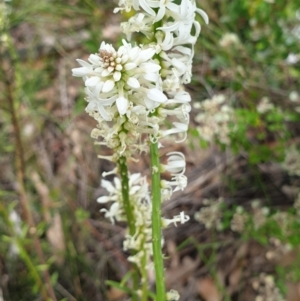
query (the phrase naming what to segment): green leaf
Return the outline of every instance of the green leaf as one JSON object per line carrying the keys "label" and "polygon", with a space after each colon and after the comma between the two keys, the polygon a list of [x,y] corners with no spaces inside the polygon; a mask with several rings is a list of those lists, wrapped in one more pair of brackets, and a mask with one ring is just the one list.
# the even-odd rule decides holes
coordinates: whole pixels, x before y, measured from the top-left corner
{"label": "green leaf", "polygon": [[133,290],[128,287],[124,285],[122,285],[118,282],[109,280],[108,279],[105,283],[110,286],[116,288],[129,294],[133,293],[132,292],[132,291]]}

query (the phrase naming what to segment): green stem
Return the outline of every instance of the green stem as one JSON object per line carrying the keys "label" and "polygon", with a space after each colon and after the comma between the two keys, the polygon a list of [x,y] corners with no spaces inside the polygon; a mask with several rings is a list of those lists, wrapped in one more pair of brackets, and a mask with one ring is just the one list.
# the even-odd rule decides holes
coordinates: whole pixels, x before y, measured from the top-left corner
{"label": "green stem", "polygon": [[132,237],[134,235],[136,231],[135,226],[135,219],[134,215],[133,208],[130,202],[129,191],[129,182],[128,173],[127,162],[126,157],[122,156],[118,161],[119,169],[121,180],[122,191],[123,203],[124,208],[127,221],[129,228],[129,233]]}
{"label": "green stem", "polygon": [[161,196],[160,173],[159,166],[160,166],[158,150],[158,142],[150,144],[151,163],[152,171],[152,239],[153,255],[155,271],[156,281],[156,301],[165,301],[165,294],[166,296],[165,288],[164,271],[162,251],[162,247],[161,240],[162,242],[161,225]]}
{"label": "green stem", "polygon": [[141,248],[143,248],[144,254],[142,260],[141,268],[142,284],[142,290],[141,301],[147,301],[148,299],[148,290],[147,271],[146,267],[147,261],[147,251],[144,247],[145,243],[145,238],[144,238],[141,244]]}
{"label": "green stem", "polygon": [[[135,218],[133,210],[133,208],[130,202],[129,189],[129,182],[128,173],[127,162],[126,157],[122,156],[118,161],[120,177],[121,177],[122,194],[123,200],[123,205],[129,229],[129,233],[132,237],[134,235],[136,231],[135,224]],[[139,286],[139,275],[137,266],[133,265],[133,271],[132,269],[133,277],[133,287],[134,291],[137,291]],[[133,294],[132,297],[132,301],[138,301],[137,296]]]}

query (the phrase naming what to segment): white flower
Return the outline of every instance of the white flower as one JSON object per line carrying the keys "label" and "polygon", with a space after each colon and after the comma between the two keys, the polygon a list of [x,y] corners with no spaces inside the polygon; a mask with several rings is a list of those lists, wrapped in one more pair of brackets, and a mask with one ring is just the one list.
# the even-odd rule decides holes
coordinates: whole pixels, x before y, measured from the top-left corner
{"label": "white flower", "polygon": [[190,220],[190,218],[189,216],[184,214],[184,212],[180,212],[180,214],[176,216],[175,216],[171,219],[167,219],[163,218],[162,220],[162,224],[164,228],[168,226],[172,223],[177,227],[177,223],[180,222],[182,224],[183,224]]}
{"label": "white flower", "polygon": [[166,293],[166,300],[169,301],[178,301],[180,297],[179,293],[175,290],[171,289],[173,290],[170,290],[170,291]]}
{"label": "white flower", "polygon": [[290,52],[285,60],[286,64],[289,65],[293,65],[297,63],[298,63],[298,62],[300,59],[300,54],[291,53]]}
{"label": "white flower", "polygon": [[132,39],[131,38],[132,33],[136,32],[140,32],[143,33],[149,40],[154,35],[153,30],[153,23],[154,17],[142,13],[138,13],[132,17],[126,22],[121,23],[121,27],[128,40]]}
{"label": "white flower", "polygon": [[177,143],[181,142],[185,140],[187,136],[188,125],[183,123],[175,122],[172,123],[174,127],[170,129],[163,131],[162,132],[162,137],[166,137],[166,136],[174,134],[183,133],[183,138],[180,140],[175,142],[177,142]]}
{"label": "white flower", "polygon": [[191,101],[191,97],[189,93],[185,91],[178,91],[173,97],[173,99],[167,99],[169,100],[165,103],[168,104],[174,104],[183,103],[181,104],[187,103]]}
{"label": "white flower", "polygon": [[183,190],[187,185],[187,178],[185,175],[182,174],[176,175],[171,179],[172,181],[161,180],[161,185],[162,189],[167,189],[172,190],[172,187],[176,186],[175,187],[173,191],[174,192],[178,191],[179,190]]}
{"label": "white flower", "polygon": [[[102,42],[98,55],[92,54],[89,58],[89,63],[82,60],[77,60],[82,67],[72,69],[73,75],[78,77],[82,77],[85,82],[86,90],[89,100],[92,100],[92,104],[88,107],[88,111],[95,110],[99,111],[103,119],[108,121],[111,119],[108,115],[104,107],[111,106],[115,101],[118,113],[121,115],[125,115],[130,106],[130,97],[141,90],[146,94],[151,95],[153,88],[159,91],[160,89],[158,78],[158,73],[161,67],[151,59],[157,50],[153,47],[143,49],[137,46],[133,47],[123,39],[123,45],[116,51],[112,45]],[[160,97],[154,102],[160,102],[162,98]],[[149,103],[154,103],[150,96]]]}
{"label": "white flower", "polygon": [[120,205],[119,203],[113,203],[110,208],[109,210],[108,210],[104,208],[99,211],[101,212],[105,212],[105,217],[109,219],[110,219],[111,223],[113,223],[114,225],[115,220],[120,221],[125,221],[126,219],[124,215],[123,209]]}
{"label": "white flower", "polygon": [[300,97],[298,92],[296,91],[291,91],[289,94],[289,100],[293,102],[298,102],[300,101]]}
{"label": "white flower", "polygon": [[174,73],[177,78],[179,78],[180,82],[185,84],[190,82],[191,78],[192,60],[194,52],[191,50],[189,55],[187,54],[181,54],[179,55],[177,49],[176,51],[174,47],[174,52],[171,51],[167,53],[163,51],[159,53],[163,61],[163,66],[162,75],[168,76]]}
{"label": "white flower", "polygon": [[238,36],[234,33],[227,33],[223,35],[219,43],[222,48],[228,48],[235,45],[238,45],[240,41],[239,40]]}
{"label": "white flower", "polygon": [[195,122],[196,121],[200,124],[197,128],[200,137],[206,141],[211,142],[215,139],[224,144],[230,143],[230,133],[235,130],[232,126],[235,118],[234,111],[229,105],[223,104],[226,99],[224,95],[220,94],[215,96],[211,99],[207,99],[200,103],[194,104],[194,108],[202,110],[195,118]]}
{"label": "white flower", "polygon": [[220,198],[216,200],[204,199],[203,201],[203,205],[207,206],[206,207],[202,207],[198,212],[196,212],[194,216],[195,220],[196,220],[204,225],[206,229],[216,228],[217,230],[221,230],[222,228],[221,220],[222,216],[222,209],[221,205],[224,201],[223,198]]}
{"label": "white flower", "polygon": [[180,175],[184,174],[186,166],[185,158],[183,153],[179,152],[171,152],[166,155],[170,157],[167,160],[167,165],[161,164],[162,168],[162,171],[167,171],[171,173],[171,175]]}
{"label": "white flower", "polygon": [[182,105],[176,108],[170,109],[163,108],[159,108],[158,112],[160,116],[161,116],[166,119],[167,115],[172,116],[176,116],[182,124],[183,123],[184,123],[188,125],[189,121],[189,115],[191,108],[191,107],[187,102],[186,104],[182,104]]}
{"label": "white flower", "polygon": [[[200,25],[195,19],[195,12],[199,13],[204,19],[208,25],[208,17],[206,13],[202,10],[198,9],[196,6],[195,1],[187,0],[182,0],[180,5],[172,4],[167,5],[166,16],[171,17],[174,21],[169,22],[158,28],[160,30],[167,32],[175,32],[176,36],[175,40],[185,41],[179,44],[191,43],[195,44],[195,38],[197,38],[200,32]],[[193,24],[196,30],[194,38],[190,35]],[[164,10],[163,6],[160,10]]]}
{"label": "white flower", "polygon": [[85,90],[87,96],[86,99],[87,103],[88,101],[88,105],[85,109],[87,113],[92,113],[95,111],[99,112],[99,113],[104,120],[108,120],[108,121],[112,119],[112,117],[107,111],[104,106],[109,106],[113,104],[116,101],[117,95],[115,95],[111,97],[102,99],[98,96],[98,97],[92,92],[87,88]]}
{"label": "white flower", "polygon": [[275,107],[273,103],[271,103],[268,97],[263,97],[260,102],[257,106],[257,111],[262,114],[263,114],[274,109]]}
{"label": "white flower", "polygon": [[[126,220],[124,212],[123,203],[122,187],[121,182],[119,178],[115,177],[114,180],[114,184],[106,180],[102,180],[101,185],[104,188],[109,192],[109,196],[102,196],[97,199],[97,203],[104,204],[110,202],[114,202],[108,210],[104,208],[99,211],[101,212],[105,212],[105,217],[110,219],[113,224],[115,220],[118,221],[122,221]],[[148,186],[146,178],[142,177],[140,173],[138,173],[129,175],[129,194],[131,205],[135,208],[136,218],[136,224],[145,224],[145,219],[137,214],[140,211],[141,207],[147,208],[146,212],[149,212],[150,204],[150,197],[148,191]]]}

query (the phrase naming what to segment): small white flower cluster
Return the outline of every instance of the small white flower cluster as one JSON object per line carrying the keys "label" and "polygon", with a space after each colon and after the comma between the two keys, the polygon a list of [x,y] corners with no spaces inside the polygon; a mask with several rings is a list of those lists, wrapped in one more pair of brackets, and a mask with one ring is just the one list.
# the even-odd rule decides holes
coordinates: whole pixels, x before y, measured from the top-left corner
{"label": "small white flower cluster", "polygon": [[221,143],[226,145],[230,144],[230,139],[229,135],[231,131],[230,126],[234,121],[234,110],[229,106],[225,103],[226,97],[221,94],[215,96],[211,99],[207,99],[200,103],[194,104],[194,107],[202,111],[195,117],[195,121],[200,124],[196,127],[200,137],[204,140],[208,142],[212,142],[217,139]]}
{"label": "small white flower cluster", "polygon": [[292,145],[286,149],[285,154],[285,158],[283,162],[282,163],[282,167],[287,171],[289,175],[294,176],[300,176],[300,153],[296,145],[294,144]]}
{"label": "small white flower cluster", "polygon": [[222,209],[221,205],[225,202],[223,198],[219,198],[218,200],[214,200],[204,199],[202,203],[206,206],[202,208],[197,212],[196,212],[194,216],[195,220],[203,224],[204,224],[205,228],[208,229],[213,229],[222,230],[223,226],[221,221],[222,217]]}
{"label": "small white flower cluster", "polygon": [[[252,210],[251,213],[246,212],[242,206],[237,206],[230,222],[230,226],[231,230],[235,232],[242,233],[245,229],[247,224],[251,218],[254,229],[256,230],[263,226],[266,222],[269,214],[269,209],[266,207],[261,207],[259,200],[253,200],[251,203]],[[202,208],[194,215],[195,220],[203,224],[206,229],[215,229],[219,231],[223,231],[223,222],[222,224],[223,212],[224,200],[221,196],[219,199],[215,200],[204,199],[202,203],[206,206]]]}
{"label": "small white flower cluster", "polygon": [[[135,254],[129,257],[128,260],[135,263],[140,268],[146,263],[146,269],[152,267],[151,258],[153,254],[152,249],[152,237],[151,220],[152,206],[146,177],[142,177],[140,173],[129,175],[128,191],[129,190],[130,205],[132,206],[134,217],[134,226],[136,230],[134,235],[127,234],[123,246],[124,250],[134,250]],[[103,204],[108,203],[112,203],[109,209],[102,208],[100,211],[105,213],[105,217],[111,220],[112,223],[123,221],[126,221],[122,191],[122,187],[120,179],[115,176],[114,183],[106,180],[102,180],[101,186],[107,190],[109,194],[108,196],[102,196],[97,199],[97,202]],[[170,196],[175,185],[174,191],[181,189],[183,184],[180,182],[185,180],[181,180],[186,166],[183,154],[179,152],[172,152],[167,154],[168,156],[167,164],[161,164],[161,171],[170,171],[173,181],[162,181],[165,193],[164,196]],[[179,215],[175,216],[171,219],[162,218],[162,225],[164,229],[172,223],[176,226],[179,223],[183,224],[189,220],[189,216],[187,216],[182,211]]]}
{"label": "small white flower cluster", "polygon": [[194,53],[194,45],[200,33],[201,27],[199,23],[195,19],[196,12],[201,15],[206,23],[208,23],[208,16],[204,11],[196,7],[196,0],[181,0],[181,4],[177,4],[172,0],[119,0],[119,7],[115,9],[115,13],[121,10],[129,11],[133,8],[137,13],[126,22],[122,23],[122,28],[128,39],[130,39],[133,32],[142,32],[149,40],[156,41],[156,46],[159,50],[159,56],[162,63],[162,76],[168,80],[164,85],[167,91],[176,91],[179,87],[180,83],[189,83],[191,79],[192,60]]}
{"label": "small white flower cluster", "polygon": [[259,103],[256,108],[258,113],[263,114],[268,112],[274,109],[275,107],[273,103],[271,103],[269,98],[267,97],[262,97],[261,101]]}
{"label": "small white flower cluster", "polygon": [[294,220],[294,218],[289,212],[283,211],[279,211],[277,212],[270,217],[276,222],[276,224],[280,226],[280,230],[283,235],[285,236],[290,234],[291,228],[291,224]]}
{"label": "small white flower cluster", "polygon": [[252,286],[253,288],[258,294],[255,299],[255,301],[283,301],[285,300],[281,293],[279,289],[276,285],[274,279],[272,275],[268,275],[264,273],[261,273],[258,278],[253,281]]}
{"label": "small white flower cluster", "polygon": [[[207,15],[201,10],[197,8],[194,0],[182,0],[180,4],[176,4],[171,1],[132,1],[120,0],[118,8],[114,11],[124,10],[129,11],[133,8],[140,11],[127,22],[123,24],[123,29],[127,28],[131,33],[140,31],[153,41],[150,45],[133,46],[124,40],[122,45],[117,51],[110,45],[103,42],[97,54],[91,54],[88,62],[77,60],[82,67],[72,69],[74,76],[82,77],[85,83],[86,99],[88,103],[86,110],[98,123],[97,127],[92,131],[92,137],[96,139],[101,137],[102,141],[97,143],[108,146],[114,150],[114,154],[105,158],[115,162],[121,157],[132,157],[135,153],[147,150],[149,139],[154,142],[161,138],[171,135],[181,136],[180,141],[185,139],[189,121],[190,104],[190,95],[184,91],[181,85],[190,81],[191,77],[191,66],[194,52],[193,48],[200,31],[200,24],[194,19],[197,12],[208,22]],[[171,169],[172,181],[162,181],[164,198],[169,198],[172,191],[185,188],[187,181],[182,171],[173,173]],[[165,119],[169,116],[177,118],[172,128],[165,128]],[[183,154],[170,155],[173,166],[178,159],[178,164],[182,164]],[[160,27],[155,26],[159,21]],[[133,20],[140,20],[136,24]]]}
{"label": "small white flower cluster", "polygon": [[246,226],[250,219],[251,219],[254,229],[257,230],[263,226],[266,222],[269,214],[269,208],[265,207],[262,207],[261,204],[260,200],[256,199],[251,201],[251,205],[252,209],[251,213],[246,212],[244,208],[240,206],[236,207],[236,209],[230,224],[231,230],[235,232],[241,233],[245,230]]}
{"label": "small white flower cluster", "polygon": [[[297,113],[300,113],[300,96],[298,92],[294,90],[289,93],[289,97],[288,97],[291,102],[292,102],[293,108]],[[299,57],[300,59],[300,54]]]}
{"label": "small white flower cluster", "polygon": [[142,135],[146,133],[157,136],[159,128],[157,117],[151,116],[151,112],[157,108],[162,102],[166,102],[167,98],[163,93],[161,87],[159,87],[160,77],[159,75],[160,65],[152,59],[155,53],[155,47],[142,48],[137,46],[133,47],[124,40],[122,45],[117,52],[111,45],[102,42],[98,54],[91,54],[89,58],[89,63],[82,60],[77,60],[83,67],[73,69],[73,75],[82,77],[85,82],[86,99],[88,103],[86,110],[98,123],[97,127],[92,132],[92,137],[96,139],[101,136],[104,140],[98,144],[103,144],[114,150],[114,154],[111,160],[116,161],[122,156],[129,157],[137,151],[143,151],[146,143],[142,143]]}
{"label": "small white flower cluster", "polygon": [[231,220],[230,225],[231,230],[235,232],[242,233],[244,230],[249,219],[249,217],[242,206],[237,206],[234,214]]}
{"label": "small white flower cluster", "polygon": [[172,289],[168,292],[167,291],[166,297],[166,301],[178,301],[180,297],[177,291],[176,291]]}
{"label": "small white flower cluster", "polygon": [[[151,200],[148,193],[148,185],[146,177],[142,177],[140,173],[130,175],[129,180],[129,194],[131,206],[133,207],[134,219],[136,232],[133,236],[127,235],[123,245],[125,250],[134,250],[136,255],[128,257],[128,260],[135,263],[139,267],[143,266],[143,261],[148,264],[151,262],[152,250],[151,240],[152,236],[151,223]],[[105,217],[110,219],[113,224],[116,221],[126,221],[125,213],[124,209],[121,183],[119,179],[115,177],[114,181],[114,185],[110,182],[106,180],[102,180],[102,186],[109,192],[109,196],[102,196],[97,199],[97,202],[103,204],[113,202],[108,210],[103,208],[99,211],[105,212]]]}
{"label": "small white flower cluster", "polygon": [[241,44],[238,36],[234,33],[227,33],[223,35],[219,43],[222,48],[229,48],[229,51],[233,45],[234,46]]}
{"label": "small white flower cluster", "polygon": [[300,96],[298,92],[296,91],[291,91],[289,94],[289,100],[295,103],[299,103],[300,101]]}
{"label": "small white flower cluster", "polygon": [[186,167],[186,163],[184,155],[180,152],[171,152],[167,154],[168,158],[167,160],[167,164],[161,164],[160,169],[161,173],[166,171],[170,173],[172,177],[170,181],[165,180],[161,180],[161,188],[163,201],[166,200],[170,199],[172,193],[177,191],[182,190],[186,187],[187,183],[187,178],[184,174]]}
{"label": "small white flower cluster", "polygon": [[[116,51],[112,45],[102,42],[98,54],[90,54],[89,61],[77,60],[82,67],[73,69],[73,76],[82,77],[85,83],[85,91],[88,104],[86,111],[98,121],[97,128],[92,131],[92,137],[96,139],[100,137],[104,140],[99,144],[104,144],[114,150],[114,155],[108,159],[115,161],[121,156],[130,157],[138,151],[143,151],[147,149],[147,141],[142,141],[144,134],[149,134],[153,142],[172,134],[181,135],[184,141],[188,127],[190,107],[189,103],[191,99],[189,94],[183,90],[181,84],[190,82],[194,45],[200,32],[200,25],[195,19],[195,13],[199,13],[208,22],[207,15],[201,10],[197,8],[193,0],[182,0],[180,5],[167,1],[132,1],[120,0],[119,7],[114,11],[124,10],[128,11],[132,8],[143,11],[138,13],[123,25],[129,38],[128,31],[133,32],[141,31],[153,42],[144,46],[132,46],[124,40],[122,46]],[[172,116],[177,118],[171,129],[162,129],[167,116]],[[156,22],[162,25],[156,28]],[[194,35],[190,34],[194,29]]]}
{"label": "small white flower cluster", "polygon": [[262,227],[266,222],[269,215],[270,211],[268,207],[262,207],[261,204],[260,200],[256,199],[251,202],[251,206],[253,211],[252,214],[254,229],[256,230]]}
{"label": "small white flower cluster", "polygon": [[296,216],[299,221],[300,219],[300,193],[299,193],[297,198],[294,203],[294,207],[296,210]]}
{"label": "small white flower cluster", "polygon": [[[112,45],[102,42],[98,52],[89,56],[88,62],[79,59],[77,60],[81,67],[72,70],[74,76],[82,78],[85,84],[85,90],[87,105],[86,112],[96,120],[98,124],[91,134],[94,139],[100,139],[97,144],[105,145],[113,150],[113,156],[98,156],[120,164],[120,160],[126,158],[132,158],[138,153],[148,150],[149,143],[158,143],[162,146],[160,139],[171,135],[176,137],[176,142],[184,141],[188,128],[191,96],[183,89],[182,84],[190,83],[192,72],[192,62],[194,54],[194,45],[200,33],[201,25],[194,19],[198,12],[208,24],[208,17],[204,11],[197,8],[195,0],[181,0],[179,5],[172,0],[119,0],[118,6],[114,12],[135,10],[129,21],[120,24],[129,41],[135,32],[143,33],[150,42],[145,45],[133,45],[123,39],[123,44],[119,49],[115,49]],[[151,202],[146,179],[139,174],[129,175],[129,192],[130,202],[134,212],[136,234],[132,235],[128,234],[124,243],[124,249],[136,250],[129,260],[140,266],[147,262],[152,254],[151,245]],[[188,180],[184,174],[186,165],[184,155],[178,152],[172,152],[168,154],[167,164],[152,167],[152,173],[167,171],[171,173],[171,181],[161,180],[161,190],[163,200],[169,199],[174,191],[185,189]],[[102,186],[108,190],[109,196],[99,197],[98,202],[102,203],[113,202],[109,210],[101,209],[112,222],[125,220],[125,213],[123,202],[121,181],[116,178],[113,185],[107,181],[102,181]],[[185,222],[190,219],[183,212],[169,220],[162,219],[163,226]],[[170,116],[172,127],[167,127],[166,120]],[[116,173],[116,169],[105,174]]]}
{"label": "small white flower cluster", "polygon": [[278,261],[280,260],[289,253],[292,249],[292,245],[288,243],[284,243],[279,240],[278,238],[272,237],[269,240],[269,242],[272,248],[266,253],[266,258],[270,261]]}

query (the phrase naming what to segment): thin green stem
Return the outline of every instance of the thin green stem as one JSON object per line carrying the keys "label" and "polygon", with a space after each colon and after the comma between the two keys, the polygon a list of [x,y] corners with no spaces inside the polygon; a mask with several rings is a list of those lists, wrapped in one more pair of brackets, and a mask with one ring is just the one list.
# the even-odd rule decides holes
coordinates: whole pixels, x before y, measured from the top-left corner
{"label": "thin green stem", "polygon": [[[130,201],[129,190],[129,182],[128,173],[127,162],[126,157],[122,156],[118,161],[120,177],[121,177],[122,194],[123,200],[123,205],[128,225],[129,229],[129,233],[132,237],[136,232],[134,211]],[[139,284],[139,274],[137,266],[133,265],[133,287],[134,291],[138,290]],[[137,301],[138,300],[136,295],[132,295],[132,299],[133,301]]]}
{"label": "thin green stem", "polygon": [[[148,299],[148,290],[147,271],[146,267],[147,261],[147,251],[148,250],[144,249],[144,253],[142,259],[141,267],[142,285],[142,290],[141,301],[147,301]],[[145,238],[144,238],[141,244],[141,248],[143,248],[145,244]]]}
{"label": "thin green stem", "polygon": [[126,217],[129,228],[129,233],[131,236],[135,234],[136,231],[135,226],[135,219],[134,215],[133,208],[130,202],[129,191],[129,182],[128,173],[127,162],[126,157],[121,157],[118,161],[120,175],[121,179],[122,193],[123,201],[123,205],[125,212]]}
{"label": "thin green stem", "polygon": [[152,239],[153,255],[155,271],[156,281],[156,301],[165,301],[165,294],[166,296],[165,288],[164,271],[162,251],[162,247],[161,240],[162,242],[161,217],[161,194],[160,177],[160,173],[159,166],[160,166],[158,150],[158,142],[150,144],[151,163],[152,173]]}

